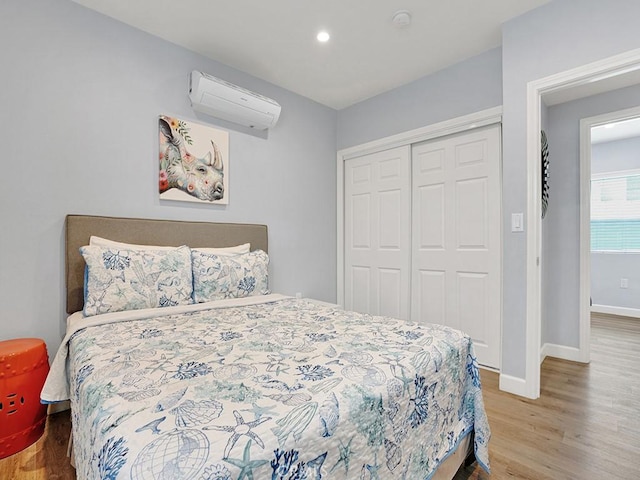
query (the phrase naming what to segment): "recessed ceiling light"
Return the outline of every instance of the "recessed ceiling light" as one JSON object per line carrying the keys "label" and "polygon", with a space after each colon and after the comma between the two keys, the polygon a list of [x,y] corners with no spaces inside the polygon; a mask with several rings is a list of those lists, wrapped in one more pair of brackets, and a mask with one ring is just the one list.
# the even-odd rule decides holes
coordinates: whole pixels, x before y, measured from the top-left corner
{"label": "recessed ceiling light", "polygon": [[317,35],[317,40],[320,42],[327,42],[330,38],[330,36],[328,32],[324,31],[320,31]]}

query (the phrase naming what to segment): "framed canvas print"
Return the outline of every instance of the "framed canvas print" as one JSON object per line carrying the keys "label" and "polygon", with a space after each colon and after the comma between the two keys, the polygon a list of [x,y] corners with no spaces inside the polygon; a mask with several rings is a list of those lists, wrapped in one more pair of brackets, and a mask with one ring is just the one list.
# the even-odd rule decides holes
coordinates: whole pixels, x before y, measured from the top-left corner
{"label": "framed canvas print", "polygon": [[159,149],[159,194],[161,199],[213,204],[228,204],[229,196],[228,184],[229,142],[228,132],[200,124],[160,114],[158,121]]}

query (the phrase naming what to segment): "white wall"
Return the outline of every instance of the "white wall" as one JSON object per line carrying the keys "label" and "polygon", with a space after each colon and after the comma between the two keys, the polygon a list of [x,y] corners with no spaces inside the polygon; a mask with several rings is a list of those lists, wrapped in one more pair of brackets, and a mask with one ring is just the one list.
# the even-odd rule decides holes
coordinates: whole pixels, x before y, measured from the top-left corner
{"label": "white wall", "polygon": [[[139,31],[66,0],[3,0],[0,4],[0,65],[0,102],[3,179],[0,194],[2,230],[0,242],[0,339],[28,336],[44,337],[53,355],[64,331],[63,224],[65,215],[71,213],[188,220],[263,223],[269,226],[272,290],[289,294],[297,292],[335,302],[336,276],[336,182],[335,175],[336,111]],[[157,116],[162,113],[229,127],[208,117],[194,115],[187,98],[187,73],[197,68],[273,98],[283,106],[280,123],[265,136],[230,129],[230,202],[228,207],[159,201],[157,187]]]}
{"label": "white wall", "polygon": [[[591,294],[594,305],[630,308],[640,310],[640,253],[591,253]],[[592,173],[612,172],[633,169],[640,169],[640,137],[634,137],[610,142],[600,143],[592,145],[591,160]],[[640,87],[634,90],[633,105],[640,105]],[[620,288],[622,278],[628,279],[628,288]]]}

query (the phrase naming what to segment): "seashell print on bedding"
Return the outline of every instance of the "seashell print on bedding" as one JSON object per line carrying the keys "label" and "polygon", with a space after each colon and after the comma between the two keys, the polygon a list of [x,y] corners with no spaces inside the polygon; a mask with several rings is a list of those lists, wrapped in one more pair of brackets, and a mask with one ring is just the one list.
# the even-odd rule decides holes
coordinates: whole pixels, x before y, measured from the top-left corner
{"label": "seashell print on bedding", "polygon": [[473,430],[475,451],[480,464],[487,467],[490,432],[483,407],[480,378],[471,340],[464,333],[444,327],[349,312],[296,299],[272,299],[242,298],[243,304],[213,308],[205,304],[180,307],[185,313],[151,311],[131,319],[121,312],[122,320],[80,329],[69,338],[69,391],[73,400],[72,425],[78,478],[94,478],[146,480],[156,478],[211,480],[359,478],[370,479],[430,478],[436,467]]}
{"label": "seashell print on bedding", "polygon": [[159,401],[156,405],[154,409],[155,412],[165,411],[171,408],[179,402],[185,394],[187,390],[187,387],[176,391],[165,397]]}
{"label": "seashell print on bedding", "polygon": [[219,417],[223,409],[222,404],[214,400],[204,400],[197,402],[191,400],[187,400],[182,403],[168,412],[175,415],[175,422],[177,427],[191,427],[204,425]]}
{"label": "seashell print on bedding", "polygon": [[332,392],[325,400],[320,407],[318,411],[318,414],[320,422],[320,435],[323,437],[329,437],[333,435],[337,427],[340,418],[339,411],[339,403],[335,393]]}

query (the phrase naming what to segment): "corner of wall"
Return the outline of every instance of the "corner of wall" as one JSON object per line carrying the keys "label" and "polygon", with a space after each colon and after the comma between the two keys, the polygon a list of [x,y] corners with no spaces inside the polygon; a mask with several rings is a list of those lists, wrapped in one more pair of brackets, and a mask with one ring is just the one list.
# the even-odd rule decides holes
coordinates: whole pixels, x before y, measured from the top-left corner
{"label": "corner of wall", "polygon": [[538,398],[539,395],[534,395],[529,391],[531,390],[527,384],[526,380],[522,378],[510,376],[504,374],[500,374],[499,379],[499,389],[502,391],[527,398],[534,399]]}

